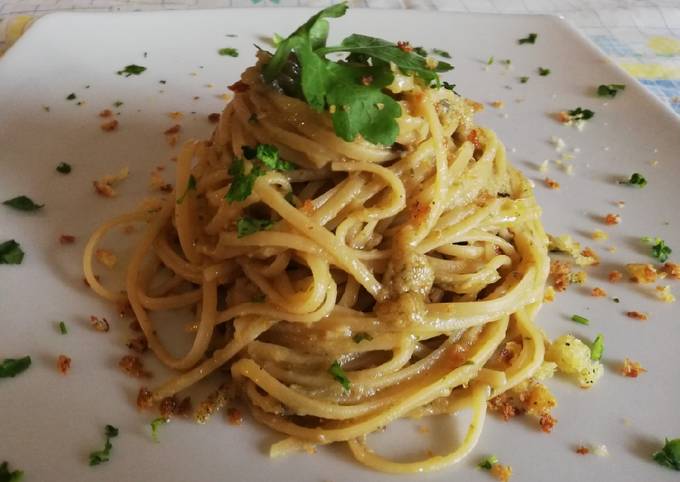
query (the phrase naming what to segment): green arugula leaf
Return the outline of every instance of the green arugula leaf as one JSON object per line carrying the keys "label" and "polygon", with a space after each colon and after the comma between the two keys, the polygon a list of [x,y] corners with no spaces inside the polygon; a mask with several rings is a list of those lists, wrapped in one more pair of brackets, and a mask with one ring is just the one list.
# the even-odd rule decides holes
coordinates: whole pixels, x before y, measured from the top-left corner
{"label": "green arugula leaf", "polygon": [[187,186],[184,192],[181,197],[177,199],[176,203],[179,204],[183,203],[184,200],[190,191],[195,191],[196,189],[197,183],[196,178],[192,175],[190,175],[188,180],[187,182]]}
{"label": "green arugula leaf", "polygon": [[0,364],[0,378],[14,377],[29,368],[31,364],[31,360],[30,356],[26,356],[21,358],[15,359],[8,358],[3,360]]}
{"label": "green arugula leaf", "polygon": [[478,463],[478,467],[486,470],[490,470],[493,466],[499,463],[497,456],[493,455],[491,455],[483,459]]}
{"label": "green arugula leaf", "polygon": [[225,197],[228,202],[241,201],[245,200],[251,193],[256,179],[265,173],[259,166],[254,166],[249,173],[245,173],[245,165],[243,159],[235,158],[232,163],[229,169],[229,174],[233,177],[231,185]]}
{"label": "green arugula leaf", "polygon": [[598,96],[603,97],[610,97],[612,98],[616,96],[618,92],[624,90],[626,86],[623,84],[609,84],[605,85],[599,85],[597,91]]}
{"label": "green arugula leaf", "polygon": [[342,368],[336,359],[330,367],[328,371],[338,383],[339,383],[343,386],[344,390],[349,391],[350,389],[350,381]]}
{"label": "green arugula leaf", "polygon": [[89,456],[89,466],[95,466],[105,462],[109,461],[112,447],[110,440],[118,436],[119,430],[115,427],[111,425],[105,425],[105,437],[106,437],[104,450],[102,450],[91,452]]}
{"label": "green arugula leaf", "polygon": [[26,196],[22,195],[5,201],[4,200],[3,204],[13,208],[21,211],[25,211],[29,212],[38,210],[45,206],[44,204],[38,205],[31,199]]}
{"label": "green arugula leaf", "polygon": [[160,426],[168,423],[169,422],[168,418],[161,417],[154,419],[150,424],[151,430],[151,434],[152,438],[155,443],[159,443],[158,430]]}
{"label": "green arugula leaf", "polygon": [[237,228],[238,238],[240,238],[254,233],[259,231],[266,230],[270,229],[273,225],[273,221],[269,219],[259,219],[246,216],[247,217],[240,218],[237,223]]}
{"label": "green arugula leaf", "polygon": [[72,168],[70,164],[63,162],[62,162],[58,164],[56,168],[57,172],[61,173],[62,174],[69,174],[72,170]]}
{"label": "green arugula leaf", "polygon": [[126,77],[129,77],[133,75],[139,75],[145,71],[146,67],[141,66],[133,64],[129,65],[128,65],[121,70],[117,71],[117,75],[122,75]]}
{"label": "green arugula leaf", "polygon": [[665,443],[661,451],[654,453],[652,456],[657,463],[675,470],[680,471],[680,437],[672,440],[665,439]]}
{"label": "green arugula leaf", "polygon": [[0,466],[0,482],[20,482],[23,478],[24,472],[20,470],[15,470],[10,473],[8,462],[4,461]]}
{"label": "green arugula leaf", "polygon": [[535,44],[535,42],[538,36],[538,34],[534,33],[530,33],[527,37],[518,39],[518,43],[521,45],[526,44]]}
{"label": "green arugula leaf", "polygon": [[14,240],[10,240],[0,244],[0,264],[21,264],[24,257],[24,253],[19,244]]}
{"label": "green arugula leaf", "polygon": [[631,175],[629,180],[627,181],[620,181],[619,184],[625,184],[642,188],[643,187],[647,184],[647,182],[646,178],[642,175],[636,172]]}
{"label": "green arugula leaf", "polygon": [[598,334],[593,342],[591,346],[591,360],[598,361],[601,359],[603,353],[604,347],[604,339],[602,334]]}
{"label": "green arugula leaf", "polygon": [[237,49],[228,47],[226,48],[222,48],[218,50],[218,54],[221,56],[239,57],[239,53]]}

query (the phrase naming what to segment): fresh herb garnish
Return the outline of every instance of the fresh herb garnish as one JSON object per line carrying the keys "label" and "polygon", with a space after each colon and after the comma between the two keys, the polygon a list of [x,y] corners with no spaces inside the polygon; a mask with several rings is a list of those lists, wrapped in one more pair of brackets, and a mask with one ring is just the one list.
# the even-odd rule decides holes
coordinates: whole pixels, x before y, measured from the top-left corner
{"label": "fresh herb garnish", "polygon": [[[265,81],[278,84],[278,77],[290,61],[293,52],[300,67],[299,85],[290,88],[288,93],[301,97],[318,113],[326,109],[331,113],[335,134],[348,142],[361,135],[368,141],[375,144],[389,145],[393,143],[399,131],[396,120],[401,114],[401,107],[392,97],[382,91],[395,78],[389,65],[394,65],[404,73],[416,75],[428,84],[439,81],[438,74],[454,68],[447,63],[434,61],[396,44],[381,39],[355,34],[346,38],[337,46],[326,47],[329,26],[326,19],[343,16],[348,8],[344,2],[327,8],[312,17],[288,37],[280,42],[275,53],[263,70]],[[346,61],[336,62],[327,59],[325,55],[338,52],[350,54]]]}
{"label": "fresh herb garnish", "polygon": [[538,36],[538,34],[534,33],[530,33],[527,37],[518,39],[518,43],[521,45],[526,44],[535,44],[535,42]]}
{"label": "fresh herb garnish", "polygon": [[30,356],[26,356],[21,358],[15,359],[8,358],[3,360],[0,364],[0,378],[14,377],[29,368],[31,364],[31,360]]}
{"label": "fresh herb garnish", "polygon": [[24,472],[20,470],[15,470],[10,472],[8,462],[4,461],[0,466],[0,482],[20,482],[23,478]]}
{"label": "fresh herb garnish", "polygon": [[239,238],[252,234],[259,231],[266,230],[270,229],[273,225],[273,221],[269,219],[259,219],[246,216],[247,217],[240,218],[237,223],[237,232]]}
{"label": "fresh herb garnish", "polygon": [[221,56],[239,57],[239,53],[237,49],[228,47],[226,48],[222,48],[218,50],[218,54]]}
{"label": "fresh herb garnish", "polygon": [[550,74],[551,72],[551,70],[547,68],[539,67],[538,70],[539,75],[542,76],[546,76]]}
{"label": "fresh herb garnish", "polygon": [[442,87],[453,92],[453,93],[457,94],[457,92],[455,90],[456,84],[452,84],[446,81],[442,81]]}
{"label": "fresh herb garnish", "polygon": [[109,461],[111,451],[112,447],[110,440],[118,436],[119,430],[115,427],[111,425],[105,425],[105,437],[106,437],[104,449],[103,450],[91,452],[89,456],[89,466],[95,466],[105,462]]}
{"label": "fresh herb garnish", "polygon": [[119,107],[123,105],[124,103],[122,101],[118,100],[114,102],[113,101],[113,106],[115,107]]}
{"label": "fresh herb garnish", "polygon": [[66,325],[65,322],[61,321],[58,323],[58,327],[61,334],[64,335],[68,334],[68,330]]}
{"label": "fresh herb garnish", "polygon": [[589,321],[587,318],[574,314],[576,315],[572,315],[571,320],[580,324],[585,325],[589,325]]}
{"label": "fresh herb garnish", "polygon": [[498,464],[499,462],[498,458],[494,455],[491,455],[483,459],[478,463],[478,467],[486,470],[490,470],[493,466],[494,465]]}
{"label": "fresh herb garnish", "polygon": [[25,211],[29,212],[38,210],[45,206],[44,204],[38,205],[31,199],[26,196],[22,195],[5,201],[4,200],[3,204],[13,208],[21,211]]}
{"label": "fresh herb garnish", "polygon": [[591,360],[598,361],[601,359],[603,353],[604,347],[604,339],[602,334],[598,334],[593,342],[591,346]]}
{"label": "fresh herb garnish", "polygon": [[62,162],[58,164],[56,168],[57,172],[61,173],[62,174],[69,174],[72,170],[72,168],[70,164],[63,162]]}
{"label": "fresh herb garnish", "polygon": [[279,154],[278,150],[275,146],[267,144],[258,144],[255,149],[249,146],[243,146],[242,150],[245,158],[249,160],[256,159],[260,160],[264,165],[271,169],[286,171],[295,170],[296,166],[289,162],[279,158]]}
{"label": "fresh herb garnish", "polygon": [[342,385],[344,389],[348,391],[350,388],[350,381],[342,368],[336,359],[330,367],[328,371],[333,377],[336,381]]}
{"label": "fresh herb garnish", "polygon": [[150,424],[151,430],[151,434],[152,438],[155,443],[159,443],[158,430],[161,425],[167,424],[169,420],[168,419],[163,417],[161,417],[154,419]]}
{"label": "fresh herb garnish", "polygon": [[10,240],[0,244],[0,264],[21,264],[24,257],[24,253],[19,244],[14,240]]}
{"label": "fresh herb garnish", "polygon": [[492,56],[490,56],[487,61],[487,65],[492,65],[494,62],[494,57]]}
{"label": "fresh herb garnish", "polygon": [[520,83],[527,83],[529,79],[529,77],[527,76],[523,76],[519,78]]}
{"label": "fresh herb garnish", "polygon": [[575,109],[567,111],[572,121],[576,121],[585,120],[591,119],[595,114],[592,110],[586,109],[582,109],[580,106]]}
{"label": "fresh herb garnish", "polygon": [[240,158],[235,158],[232,163],[229,169],[229,173],[233,179],[230,187],[225,197],[229,202],[245,200],[251,193],[256,179],[265,173],[259,166],[253,166],[251,170],[246,174],[244,161]]}
{"label": "fresh herb garnish", "polygon": [[612,98],[616,96],[618,92],[624,90],[626,86],[623,84],[610,84],[604,85],[604,84],[598,86],[597,92],[598,96],[603,97],[610,97]]}
{"label": "fresh herb garnish", "polygon": [[618,297],[614,297],[613,299],[612,297],[612,301],[616,303],[620,303],[620,299]]}
{"label": "fresh herb garnish", "polygon": [[127,65],[124,69],[117,71],[118,76],[119,75],[124,75],[125,77],[129,77],[132,75],[139,75],[145,71],[146,67],[141,66],[133,64],[129,65]]}
{"label": "fresh herb garnish", "polygon": [[661,465],[680,471],[680,437],[672,440],[665,439],[665,443],[661,451],[654,453],[652,456],[655,461]]}
{"label": "fresh herb garnish", "polygon": [[642,240],[645,244],[651,245],[651,255],[662,263],[664,263],[669,257],[673,250],[667,245],[666,245],[665,241],[659,238],[643,237]]}
{"label": "fresh herb garnish", "polygon": [[195,191],[197,183],[196,178],[192,175],[190,175],[188,180],[187,182],[187,186],[184,192],[181,197],[177,199],[176,203],[181,204],[184,200],[189,192],[190,191]]}
{"label": "fresh herb garnish", "polygon": [[373,338],[369,333],[365,332],[359,332],[352,337],[353,341],[358,344],[359,343],[364,340],[371,341]]}
{"label": "fresh herb garnish", "polygon": [[646,178],[642,175],[638,173],[633,173],[630,177],[630,179],[626,181],[620,181],[619,184],[625,184],[642,188],[643,187],[647,184],[647,182]]}

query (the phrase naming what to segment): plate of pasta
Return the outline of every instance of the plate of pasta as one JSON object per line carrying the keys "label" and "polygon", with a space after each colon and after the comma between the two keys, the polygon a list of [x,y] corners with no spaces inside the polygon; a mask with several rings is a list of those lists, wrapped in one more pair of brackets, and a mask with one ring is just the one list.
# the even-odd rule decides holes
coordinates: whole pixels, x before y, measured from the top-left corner
{"label": "plate of pasta", "polygon": [[0,194],[0,407],[2,480],[161,481],[211,480],[380,481],[403,473],[408,480],[674,480],[680,467],[680,388],[675,370],[680,329],[672,314],[680,271],[672,248],[680,245],[676,214],[680,120],[558,17],[463,15],[351,9],[341,3],[316,11],[303,9],[186,11],[120,14],[54,14],[39,20],[0,61]]}

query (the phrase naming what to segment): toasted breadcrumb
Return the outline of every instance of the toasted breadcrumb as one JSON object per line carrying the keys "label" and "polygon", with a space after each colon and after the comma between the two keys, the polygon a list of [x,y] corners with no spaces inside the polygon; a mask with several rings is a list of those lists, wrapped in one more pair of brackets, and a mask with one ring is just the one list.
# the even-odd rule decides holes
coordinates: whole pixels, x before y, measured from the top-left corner
{"label": "toasted breadcrumb", "polygon": [[620,223],[621,221],[621,216],[617,214],[608,213],[604,218],[604,221],[606,225],[616,225]]}
{"label": "toasted breadcrumb", "polygon": [[544,181],[546,186],[551,189],[556,190],[560,189],[560,184],[556,181],[550,178],[546,177]]}
{"label": "toasted breadcrumb", "polygon": [[75,236],[71,235],[62,234],[59,238],[59,243],[63,245],[72,244],[74,243],[76,239]]}
{"label": "toasted breadcrumb", "polygon": [[173,414],[174,414],[178,404],[178,399],[174,396],[170,396],[163,398],[159,404],[159,412],[161,417],[167,420],[169,420]]}
{"label": "toasted breadcrumb", "polygon": [[633,319],[644,321],[648,320],[648,315],[644,313],[636,311],[626,311],[626,316]]}
{"label": "toasted breadcrumb", "polygon": [[606,445],[602,444],[593,444],[592,447],[592,453],[597,456],[601,457],[605,457],[609,455],[608,449]]}
{"label": "toasted breadcrumb", "polygon": [[504,108],[504,102],[500,100],[498,100],[491,102],[490,105],[495,108],[500,109]]}
{"label": "toasted breadcrumb", "polygon": [[140,387],[137,398],[136,404],[139,410],[151,408],[153,405],[153,397],[151,391],[144,387]]}
{"label": "toasted breadcrumb", "polygon": [[100,127],[104,132],[111,132],[115,130],[117,130],[119,124],[118,120],[114,119],[109,121],[108,121],[101,124]]}
{"label": "toasted breadcrumb", "polygon": [[657,298],[666,303],[672,303],[676,301],[675,296],[671,292],[671,287],[667,285],[665,286],[656,286],[656,294]]}
{"label": "toasted breadcrumb", "polygon": [[112,251],[104,249],[97,249],[95,252],[95,258],[103,265],[109,269],[114,268],[117,262],[117,257]]}
{"label": "toasted breadcrumb", "polygon": [[557,422],[557,420],[549,414],[544,414],[540,416],[539,424],[542,431],[546,433],[550,433],[554,427]]}
{"label": "toasted breadcrumb", "polygon": [[624,376],[632,378],[636,378],[642,373],[648,371],[641,366],[639,362],[632,360],[628,358],[625,358],[623,364],[621,368],[621,372]]}
{"label": "toasted breadcrumb", "polygon": [[[542,431],[549,433],[558,421],[551,416],[550,412],[557,404],[555,397],[546,386],[541,383],[537,377],[533,377],[489,400],[487,404],[489,410],[499,413],[506,421],[515,416],[524,414],[528,414],[538,418],[539,424]],[[547,377],[551,376],[554,371],[554,364],[552,364],[553,368],[551,371],[549,366],[543,375]]]}
{"label": "toasted breadcrumb", "polygon": [[626,268],[631,277],[631,280],[637,283],[642,284],[646,284],[656,282],[658,273],[655,268],[650,264],[639,264],[635,263],[633,264],[627,264]]}
{"label": "toasted breadcrumb", "polygon": [[572,121],[571,117],[567,111],[561,111],[556,114],[557,119],[560,123],[564,124],[568,124]]}
{"label": "toasted breadcrumb", "polygon": [[494,464],[490,470],[490,472],[495,478],[501,482],[508,482],[512,475],[512,470],[511,466],[499,464]]}
{"label": "toasted breadcrumb", "polygon": [[576,448],[576,453],[580,455],[586,455],[590,453],[590,449],[588,447],[581,445]]}
{"label": "toasted breadcrumb", "polygon": [[552,260],[550,266],[550,274],[552,277],[555,290],[560,292],[565,291],[568,286],[570,281],[571,267],[569,263],[564,262],[557,260]]}
{"label": "toasted breadcrumb", "polygon": [[672,263],[665,263],[662,267],[663,272],[667,274],[670,278],[675,279],[680,279],[680,264]]}
{"label": "toasted breadcrumb", "polygon": [[606,297],[607,295],[607,293],[602,289],[598,287],[596,287],[591,290],[591,295],[594,297]]}
{"label": "toasted breadcrumb", "polygon": [[144,369],[143,363],[138,357],[129,355],[124,355],[120,360],[118,364],[119,367],[123,372],[132,377],[139,378],[150,378],[152,374]]}
{"label": "toasted breadcrumb", "polygon": [[164,133],[166,140],[170,146],[175,146],[179,138],[179,134],[181,127],[178,123],[169,128],[164,131]]}
{"label": "toasted breadcrumb", "polygon": [[57,368],[59,372],[63,375],[65,375],[69,372],[71,365],[71,358],[65,355],[59,355],[58,359],[57,360]]}
{"label": "toasted breadcrumb", "polygon": [[209,122],[214,123],[218,123],[220,119],[221,116],[220,113],[212,113],[208,115],[208,118]]}
{"label": "toasted breadcrumb", "polygon": [[100,116],[98,117],[106,118],[110,117],[112,115],[112,111],[108,109],[107,109],[100,111],[98,115]]}
{"label": "toasted breadcrumb", "polygon": [[471,99],[466,98],[465,101],[466,104],[471,107],[474,112],[479,112],[484,110],[484,105]]}
{"label": "toasted breadcrumb", "polygon": [[591,236],[593,240],[600,241],[609,239],[608,238],[608,234],[601,230],[597,229],[592,233],[592,235]]}
{"label": "toasted breadcrumb", "polygon": [[230,407],[227,411],[227,418],[230,425],[238,426],[242,424],[244,419],[242,413],[238,408]]}
{"label": "toasted breadcrumb", "polygon": [[145,336],[142,336],[130,339],[126,345],[129,349],[136,353],[141,354],[145,353],[148,349],[148,342]]}
{"label": "toasted breadcrumb", "polygon": [[301,209],[304,213],[310,216],[314,213],[315,208],[313,203],[310,199],[306,199],[303,203]]}
{"label": "toasted breadcrumb", "polygon": [[613,283],[616,283],[622,279],[623,277],[622,273],[618,271],[614,270],[608,274],[608,280]]}
{"label": "toasted breadcrumb", "polygon": [[574,273],[570,274],[569,278],[569,282],[572,284],[576,284],[581,285],[585,283],[587,279],[587,273],[583,271],[581,271]]}
{"label": "toasted breadcrumb", "polygon": [[215,391],[208,396],[198,407],[194,415],[195,422],[201,424],[205,424],[214,413],[222,409],[227,403],[233,399],[235,395],[233,385],[227,384],[223,384]]}
{"label": "toasted breadcrumb", "polygon": [[545,288],[544,295],[544,302],[549,303],[553,302],[555,298],[555,290],[552,286],[548,286]]}
{"label": "toasted breadcrumb", "polygon": [[556,363],[559,370],[566,374],[574,376],[582,388],[589,388],[599,380],[604,372],[602,364],[591,359],[591,351],[588,345],[571,335],[562,335],[552,343],[546,353],[546,360],[551,361]]}
{"label": "toasted breadcrumb", "polygon": [[104,332],[108,332],[110,328],[109,324],[106,318],[103,317],[101,318],[91,315],[90,318],[90,323],[93,328],[97,331]]}
{"label": "toasted breadcrumb", "polygon": [[182,119],[184,115],[182,112],[178,111],[173,111],[175,112],[169,112],[167,115],[173,120],[178,121]]}
{"label": "toasted breadcrumb", "polygon": [[113,175],[104,175],[101,179],[93,181],[94,188],[97,193],[105,197],[113,197],[117,194],[113,188],[114,185],[126,179],[129,175],[129,168],[123,167],[117,174]]}

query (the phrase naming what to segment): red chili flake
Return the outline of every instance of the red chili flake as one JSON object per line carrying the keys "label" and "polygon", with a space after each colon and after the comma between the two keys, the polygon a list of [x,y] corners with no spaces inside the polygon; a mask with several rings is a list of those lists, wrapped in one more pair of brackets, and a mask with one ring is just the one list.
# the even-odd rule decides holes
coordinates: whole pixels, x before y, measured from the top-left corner
{"label": "red chili flake", "polygon": [[628,311],[627,313],[626,311],[626,316],[637,320],[646,321],[648,318],[647,314],[636,311]]}
{"label": "red chili flake", "polygon": [[72,244],[74,243],[76,239],[75,236],[62,234],[59,238],[59,243],[63,245]]}
{"label": "red chili flake", "polygon": [[249,90],[249,85],[239,80],[239,81],[236,82],[228,86],[228,89],[236,93],[241,93],[245,92]]}
{"label": "red chili flake", "polygon": [[218,113],[212,113],[208,115],[208,120],[212,123],[218,123],[220,119],[221,115]]}

